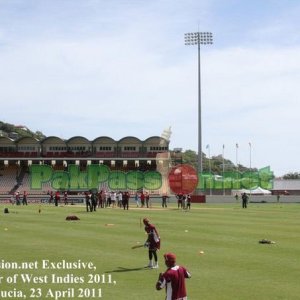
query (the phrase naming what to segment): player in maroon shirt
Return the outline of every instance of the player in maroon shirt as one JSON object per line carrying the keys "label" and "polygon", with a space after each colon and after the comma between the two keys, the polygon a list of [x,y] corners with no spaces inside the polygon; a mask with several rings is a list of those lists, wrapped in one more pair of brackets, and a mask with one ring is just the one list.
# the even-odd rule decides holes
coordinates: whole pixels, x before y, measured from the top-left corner
{"label": "player in maroon shirt", "polygon": [[[157,252],[160,248],[160,238],[158,232],[156,228],[152,223],[151,225],[149,221],[146,217],[145,219],[144,217],[143,222],[145,226],[145,230],[148,235],[148,237],[144,245],[146,247],[148,247],[149,262],[148,267],[151,268],[158,268],[158,261]],[[153,257],[154,259],[154,264],[153,261]]]}
{"label": "player in maroon shirt", "polygon": [[187,296],[185,283],[185,279],[192,277],[185,267],[176,265],[176,258],[175,254],[171,253],[166,253],[164,255],[165,263],[168,269],[164,273],[160,273],[158,280],[156,284],[156,290],[160,290],[165,287],[166,291],[166,300],[187,300]]}

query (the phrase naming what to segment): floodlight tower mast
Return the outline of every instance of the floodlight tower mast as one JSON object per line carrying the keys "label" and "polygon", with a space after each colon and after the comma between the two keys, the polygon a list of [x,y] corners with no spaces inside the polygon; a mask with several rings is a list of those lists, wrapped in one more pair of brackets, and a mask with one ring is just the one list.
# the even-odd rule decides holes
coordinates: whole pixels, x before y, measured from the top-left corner
{"label": "floodlight tower mast", "polygon": [[201,107],[201,78],[200,57],[200,45],[214,44],[213,43],[213,37],[211,32],[195,32],[191,33],[185,33],[185,45],[197,45],[198,47],[198,173],[202,173],[203,169],[202,158],[202,121],[201,116],[202,112]]}

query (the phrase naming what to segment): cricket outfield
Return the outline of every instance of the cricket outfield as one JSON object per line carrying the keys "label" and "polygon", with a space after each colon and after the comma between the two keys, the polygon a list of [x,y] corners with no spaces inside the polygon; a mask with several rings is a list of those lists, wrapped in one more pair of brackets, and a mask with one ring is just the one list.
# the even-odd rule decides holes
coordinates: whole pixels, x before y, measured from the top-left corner
{"label": "cricket outfield", "polygon": [[[149,300],[164,299],[164,291],[155,291],[155,284],[159,273],[165,270],[161,255],[166,252],[174,252],[177,256],[178,263],[183,265],[192,273],[192,278],[187,281],[188,299],[203,300],[260,300],[279,299],[294,300],[299,299],[300,289],[299,283],[300,235],[300,205],[279,203],[261,204],[250,203],[248,209],[242,209],[239,204],[193,204],[191,211],[178,210],[173,202],[167,209],[163,209],[156,203],[149,209],[136,208],[132,202],[130,209],[125,211],[119,208],[109,208],[99,209],[95,212],[86,212],[85,207],[80,205],[58,206],[32,204],[25,206],[0,205],[0,285],[1,299],[51,299],[70,299]],[[147,250],[143,247],[132,249],[133,246],[143,244],[146,238],[141,221],[143,217],[148,217],[158,230],[161,237],[161,249],[159,253],[159,269],[147,269],[143,267],[148,263]],[[75,215],[81,220],[75,221],[66,221],[66,216]],[[273,240],[276,244],[258,244],[261,239]],[[8,208],[9,213],[4,213],[4,208]]]}

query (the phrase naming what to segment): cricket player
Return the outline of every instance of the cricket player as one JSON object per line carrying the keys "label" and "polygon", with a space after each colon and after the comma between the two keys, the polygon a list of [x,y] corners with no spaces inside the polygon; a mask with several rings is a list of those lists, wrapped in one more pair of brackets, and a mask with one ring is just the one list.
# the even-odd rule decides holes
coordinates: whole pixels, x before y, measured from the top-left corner
{"label": "cricket player", "polygon": [[156,284],[156,290],[160,290],[164,288],[166,289],[166,300],[187,300],[187,295],[185,283],[185,278],[191,278],[191,274],[187,270],[185,267],[176,265],[176,255],[172,253],[166,253],[164,255],[165,263],[168,269],[164,273],[160,273],[158,280]]}
{"label": "cricket player", "polygon": [[[143,247],[147,247],[148,249],[149,263],[147,267],[152,268],[158,268],[158,261],[157,252],[160,248],[160,237],[156,228],[152,223],[151,225],[149,219],[145,218],[144,217],[143,222],[145,226],[145,230],[148,235],[148,237]],[[154,263],[153,261],[154,258]]]}

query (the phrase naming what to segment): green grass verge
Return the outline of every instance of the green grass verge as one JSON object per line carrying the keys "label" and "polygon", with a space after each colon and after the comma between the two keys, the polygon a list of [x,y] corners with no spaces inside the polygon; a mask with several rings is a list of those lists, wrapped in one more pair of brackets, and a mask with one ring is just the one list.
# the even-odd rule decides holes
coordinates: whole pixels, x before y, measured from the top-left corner
{"label": "green grass verge", "polygon": [[[300,204],[250,204],[246,210],[235,204],[194,204],[191,211],[184,212],[171,206],[168,210],[161,210],[159,206],[155,206],[151,209],[100,209],[92,213],[86,213],[85,207],[75,206],[55,207],[43,204],[39,213],[39,205],[17,206],[0,205],[0,267],[0,291],[20,290],[27,295],[27,299],[54,299],[49,291],[75,290],[74,299],[79,299],[77,291],[82,288],[92,296],[93,290],[101,288],[102,299],[116,300],[125,299],[149,300],[164,299],[164,291],[155,291],[155,284],[159,273],[166,269],[161,254],[171,251],[177,254],[178,263],[187,267],[192,274],[192,278],[186,281],[189,299],[222,300],[239,300],[299,299],[300,291],[299,279],[300,271],[299,263],[300,259]],[[142,217],[148,217],[156,226],[163,242],[159,256],[160,269],[149,270],[144,268],[148,261],[146,248],[131,250],[132,246],[145,241],[146,236],[140,222]],[[42,260],[77,262],[92,262],[97,270],[42,269]],[[5,269],[4,262],[38,262],[38,269],[28,270]],[[56,284],[52,283],[52,275],[82,277],[83,283],[68,283]],[[39,276],[38,283],[24,283],[21,274]],[[276,244],[266,245],[257,243],[262,238],[273,240]],[[77,215],[80,221],[65,221],[67,215]],[[7,283],[14,274],[18,274],[17,283]],[[57,299],[72,299],[73,295],[66,292],[65,296]],[[90,276],[100,283],[88,283]],[[99,299],[100,297],[83,297],[80,299]],[[10,213],[4,214],[4,207],[9,209]],[[109,279],[117,283],[108,283]],[[101,282],[104,277],[107,283]],[[205,251],[202,255],[198,251]],[[42,296],[37,295],[42,291]]]}

